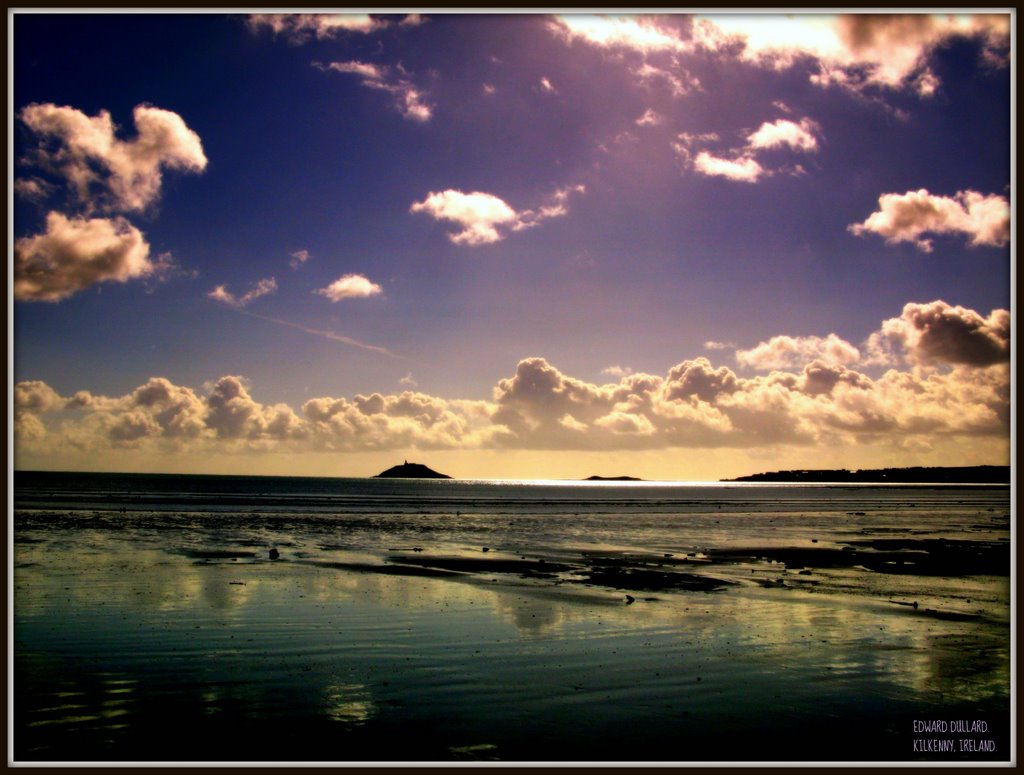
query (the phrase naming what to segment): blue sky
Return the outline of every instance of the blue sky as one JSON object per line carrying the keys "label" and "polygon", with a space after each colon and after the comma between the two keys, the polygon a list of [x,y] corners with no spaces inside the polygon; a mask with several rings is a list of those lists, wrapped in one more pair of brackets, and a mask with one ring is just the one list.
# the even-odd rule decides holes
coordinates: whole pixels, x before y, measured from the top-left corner
{"label": "blue sky", "polygon": [[1010,16],[634,16],[466,15],[14,14],[13,94],[15,443],[17,466],[365,475],[398,456],[442,461],[459,476],[583,476],[614,465],[651,478],[710,478],[820,461],[839,466],[1007,462],[1010,339]]}

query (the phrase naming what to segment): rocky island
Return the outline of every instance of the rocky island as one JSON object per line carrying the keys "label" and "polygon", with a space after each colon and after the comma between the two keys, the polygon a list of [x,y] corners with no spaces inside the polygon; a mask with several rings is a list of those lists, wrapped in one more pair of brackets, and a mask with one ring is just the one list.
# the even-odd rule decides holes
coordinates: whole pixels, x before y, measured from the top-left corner
{"label": "rocky island", "polygon": [[395,465],[372,478],[405,478],[428,479],[451,479],[452,477],[433,470],[422,464],[405,462],[401,465]]}
{"label": "rocky island", "polygon": [[618,476],[608,477],[593,475],[586,478],[584,481],[643,481],[639,478],[630,476]]}

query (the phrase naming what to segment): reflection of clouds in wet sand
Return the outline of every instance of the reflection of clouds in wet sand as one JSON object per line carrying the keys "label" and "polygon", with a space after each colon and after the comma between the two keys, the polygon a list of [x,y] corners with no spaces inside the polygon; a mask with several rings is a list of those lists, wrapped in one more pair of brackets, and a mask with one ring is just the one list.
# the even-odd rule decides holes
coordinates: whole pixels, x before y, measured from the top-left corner
{"label": "reflection of clouds in wet sand", "polygon": [[944,622],[890,606],[887,602],[779,591],[719,597],[712,617],[692,617],[686,625],[690,637],[722,652],[727,642],[747,647],[746,657],[806,672],[817,680],[857,682],[883,677],[898,687],[911,690],[925,701],[976,700],[1008,694],[1008,632],[996,626]]}
{"label": "reflection of clouds in wet sand", "polygon": [[323,688],[323,694],[325,714],[330,719],[350,725],[362,725],[375,715],[376,710],[372,695],[368,687],[362,684],[340,683],[330,683]]}

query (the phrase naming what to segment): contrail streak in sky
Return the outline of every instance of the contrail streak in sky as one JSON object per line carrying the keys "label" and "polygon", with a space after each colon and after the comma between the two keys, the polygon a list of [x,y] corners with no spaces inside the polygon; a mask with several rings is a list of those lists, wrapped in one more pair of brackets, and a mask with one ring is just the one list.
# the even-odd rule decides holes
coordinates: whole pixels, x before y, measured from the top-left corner
{"label": "contrail streak in sky", "polygon": [[311,328],[300,324],[276,318],[256,314],[236,306],[225,305],[230,309],[247,316],[292,328],[314,335],[355,347],[382,354],[394,358],[414,362],[418,362],[413,359],[392,352],[384,347],[368,344],[347,336],[330,331]]}

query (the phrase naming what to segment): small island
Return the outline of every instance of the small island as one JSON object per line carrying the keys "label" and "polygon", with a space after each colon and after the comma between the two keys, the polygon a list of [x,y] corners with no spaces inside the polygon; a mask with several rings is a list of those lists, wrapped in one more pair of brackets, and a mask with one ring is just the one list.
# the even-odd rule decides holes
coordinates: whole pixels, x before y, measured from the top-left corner
{"label": "small island", "polygon": [[401,465],[395,465],[372,478],[404,478],[427,479],[451,479],[452,477],[433,470],[422,464],[405,462]]}
{"label": "small island", "polygon": [[860,483],[928,483],[973,484],[1008,484],[1010,480],[1010,466],[983,465],[962,467],[917,467],[855,470],[833,469],[790,470],[756,474],[720,481],[743,482],[818,482],[841,483],[853,482]]}
{"label": "small island", "polygon": [[642,479],[630,476],[618,476],[608,477],[593,475],[586,478],[584,481],[643,481]]}

